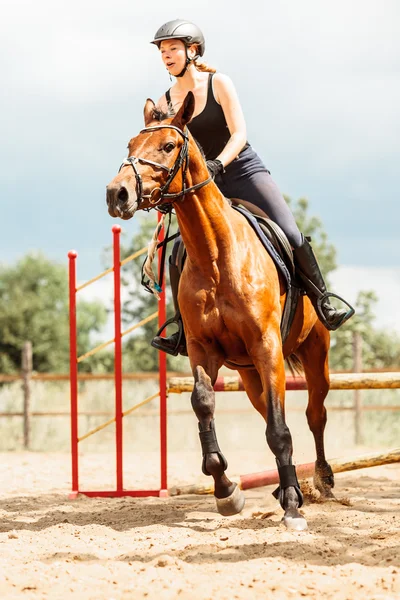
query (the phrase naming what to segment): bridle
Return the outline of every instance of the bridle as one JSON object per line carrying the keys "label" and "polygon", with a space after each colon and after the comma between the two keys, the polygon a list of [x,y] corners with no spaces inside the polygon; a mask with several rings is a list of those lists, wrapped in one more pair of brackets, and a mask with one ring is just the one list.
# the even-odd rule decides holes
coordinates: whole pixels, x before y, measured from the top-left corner
{"label": "bridle", "polygon": [[[140,157],[130,156],[124,160],[120,167],[119,171],[125,166],[132,166],[136,180],[136,188],[138,208],[144,200],[148,200],[151,206],[148,210],[159,205],[163,199],[170,199],[174,200],[179,198],[183,199],[186,194],[194,192],[212,181],[212,176],[204,181],[186,188],[186,175],[189,164],[189,146],[188,144],[189,138],[187,133],[174,125],[155,125],[157,126],[147,127],[141,130],[139,134],[167,128],[175,130],[183,137],[184,141],[181,148],[174,165],[170,168],[165,165]],[[143,183],[141,175],[138,168],[138,163],[147,164],[167,171],[168,175],[167,180],[163,186],[153,188],[150,194],[143,194]],[[169,187],[179,170],[182,169],[182,191],[175,193],[168,193]],[[157,210],[162,210],[159,206]]]}

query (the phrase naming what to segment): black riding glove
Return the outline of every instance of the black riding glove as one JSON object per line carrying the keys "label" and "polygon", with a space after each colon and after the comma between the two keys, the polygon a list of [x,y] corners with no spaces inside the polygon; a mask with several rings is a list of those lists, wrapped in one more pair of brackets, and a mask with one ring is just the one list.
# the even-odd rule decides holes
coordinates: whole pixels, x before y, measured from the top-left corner
{"label": "black riding glove", "polygon": [[207,160],[206,162],[208,170],[213,179],[215,179],[216,175],[217,175],[224,172],[224,167],[221,161],[217,159],[215,160]]}

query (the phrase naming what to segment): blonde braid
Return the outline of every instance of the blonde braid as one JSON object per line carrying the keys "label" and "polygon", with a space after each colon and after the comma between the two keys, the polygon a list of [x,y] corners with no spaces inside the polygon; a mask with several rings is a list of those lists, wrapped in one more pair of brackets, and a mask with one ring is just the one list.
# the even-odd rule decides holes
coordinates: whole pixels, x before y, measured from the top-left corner
{"label": "blonde braid", "polygon": [[[216,69],[215,68],[210,66],[204,62],[198,62],[199,58],[196,58],[193,62],[193,63],[195,67],[198,71],[203,72],[215,73]],[[196,48],[197,54],[199,51],[199,45],[197,44],[193,44]]]}
{"label": "blonde braid", "polygon": [[196,60],[193,61],[195,67],[198,71],[203,72],[216,73],[216,69],[203,62],[199,63],[196,58]]}
{"label": "blonde braid", "polygon": [[143,271],[147,276],[149,280],[149,286],[156,298],[160,300],[159,290],[155,275],[152,268],[153,262],[155,258],[157,252],[158,238],[160,232],[164,224],[165,213],[163,214],[155,230],[151,240],[148,245],[148,252],[147,257],[143,266]]}

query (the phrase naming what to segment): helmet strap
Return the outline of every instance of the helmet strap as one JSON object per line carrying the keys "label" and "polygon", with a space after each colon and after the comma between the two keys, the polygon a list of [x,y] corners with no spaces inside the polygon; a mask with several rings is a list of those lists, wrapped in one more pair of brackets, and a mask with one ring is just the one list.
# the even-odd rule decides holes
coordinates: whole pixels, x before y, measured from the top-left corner
{"label": "helmet strap", "polygon": [[183,77],[187,70],[188,65],[190,62],[191,61],[187,62],[186,62],[185,66],[182,71],[178,74],[175,76],[178,78]]}
{"label": "helmet strap", "polygon": [[188,67],[197,57],[197,55],[192,59],[189,58],[188,54],[188,50],[187,46],[185,46],[186,58],[186,63],[182,71],[177,75],[175,76],[178,78],[183,77],[186,72]]}

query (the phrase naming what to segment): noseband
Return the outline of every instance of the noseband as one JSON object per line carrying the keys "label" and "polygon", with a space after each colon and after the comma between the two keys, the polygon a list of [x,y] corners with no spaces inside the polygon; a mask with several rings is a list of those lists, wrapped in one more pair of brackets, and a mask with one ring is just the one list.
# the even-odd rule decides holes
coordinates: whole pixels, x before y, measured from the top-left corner
{"label": "noseband", "polygon": [[[192,192],[206,185],[212,181],[212,176],[206,180],[190,187],[186,187],[186,175],[189,164],[189,147],[188,142],[189,138],[187,134],[179,128],[173,125],[156,125],[158,126],[147,127],[141,130],[139,134],[167,128],[175,130],[183,137],[184,141],[174,165],[170,168],[165,165],[142,158],[134,156],[130,156],[124,160],[120,167],[119,171],[125,166],[132,166],[136,180],[136,189],[138,206],[139,208],[143,200],[148,200],[152,207],[159,205],[163,199],[173,199],[182,198],[187,194]],[[156,187],[147,195],[143,194],[143,183],[141,175],[138,168],[138,163],[147,164],[165,170],[168,174],[167,180],[162,187]],[[182,191],[175,193],[168,193],[169,187],[179,170],[182,169]]]}

